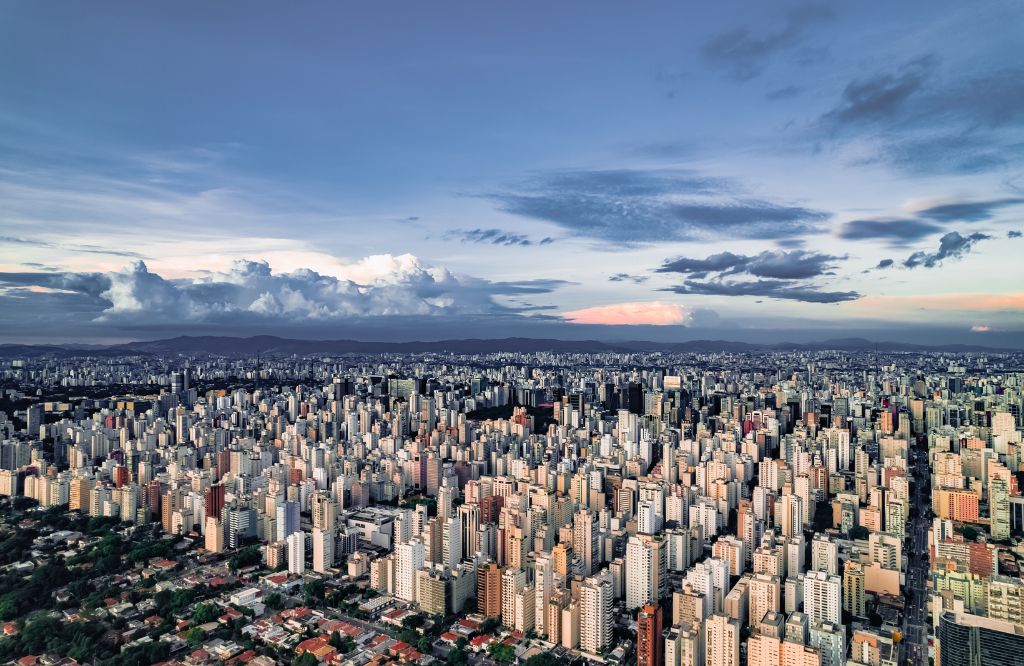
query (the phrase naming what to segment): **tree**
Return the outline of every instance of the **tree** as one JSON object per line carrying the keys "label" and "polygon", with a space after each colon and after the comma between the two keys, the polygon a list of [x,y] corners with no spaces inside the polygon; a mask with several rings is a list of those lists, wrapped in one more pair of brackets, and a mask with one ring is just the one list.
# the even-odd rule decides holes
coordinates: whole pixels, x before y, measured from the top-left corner
{"label": "tree", "polygon": [[347,654],[355,649],[356,645],[355,641],[350,636],[341,634],[337,631],[333,631],[329,643],[333,647],[342,655]]}
{"label": "tree", "polygon": [[205,638],[205,632],[198,627],[193,627],[187,631],[185,637],[190,645],[195,646],[202,644]]}
{"label": "tree", "polygon": [[558,658],[548,652],[544,652],[530,657],[524,662],[524,666],[559,666],[560,663]]}
{"label": "tree", "polygon": [[222,615],[222,611],[220,607],[213,603],[201,604],[197,606],[193,614],[192,619],[194,624],[199,625],[214,621]]}
{"label": "tree", "polygon": [[274,610],[279,610],[283,609],[284,605],[283,598],[281,594],[277,592],[273,592],[267,596],[266,601],[266,605],[270,608]]}
{"label": "tree", "polygon": [[234,555],[229,561],[229,567],[232,572],[251,566],[259,564],[262,560],[262,555],[258,546],[252,545],[244,548]]}
{"label": "tree", "polygon": [[305,651],[294,660],[293,666],[319,666],[319,661],[311,652]]}
{"label": "tree", "polygon": [[467,666],[469,662],[468,657],[465,652],[457,647],[452,647],[448,652],[445,662],[450,666]]}
{"label": "tree", "polygon": [[501,642],[493,642],[488,648],[488,653],[494,661],[500,664],[512,664],[515,660],[515,651],[513,647]]}
{"label": "tree", "polygon": [[322,604],[326,593],[326,589],[323,580],[317,579],[304,584],[305,603],[310,606]]}
{"label": "tree", "polygon": [[500,626],[500,621],[498,618],[488,617],[480,624],[480,633],[485,635],[495,633]]}

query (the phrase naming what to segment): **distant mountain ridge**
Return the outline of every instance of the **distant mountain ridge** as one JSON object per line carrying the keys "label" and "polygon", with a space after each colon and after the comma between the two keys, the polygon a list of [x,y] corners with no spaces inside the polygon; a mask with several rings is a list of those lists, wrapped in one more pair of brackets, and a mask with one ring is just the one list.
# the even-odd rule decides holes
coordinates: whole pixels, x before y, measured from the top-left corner
{"label": "distant mountain ridge", "polygon": [[327,354],[423,353],[562,352],[594,353],[607,352],[687,352],[698,353],[792,351],[859,351],[944,352],[1010,352],[1015,350],[963,344],[932,345],[892,342],[877,342],[861,338],[842,338],[806,343],[781,343],[763,344],[721,340],[696,340],[677,342],[572,340],[514,337],[495,339],[453,339],[434,341],[372,342],[347,339],[329,340],[311,340],[262,335],[249,337],[209,336],[186,336],[108,346],[86,345],[38,345],[16,344],[0,345],[0,357],[88,354],[98,356],[111,356],[129,354],[147,354],[162,355],[207,353],[229,355],[279,354],[296,355]]}

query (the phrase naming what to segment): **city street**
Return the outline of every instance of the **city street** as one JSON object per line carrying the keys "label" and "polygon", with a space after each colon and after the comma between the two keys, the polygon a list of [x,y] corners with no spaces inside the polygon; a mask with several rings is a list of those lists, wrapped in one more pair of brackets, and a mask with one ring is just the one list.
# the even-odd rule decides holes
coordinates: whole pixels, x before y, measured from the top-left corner
{"label": "city street", "polygon": [[927,454],[914,450],[912,454],[912,470],[914,477],[914,488],[912,494],[915,510],[908,528],[909,539],[908,566],[906,576],[906,588],[909,592],[904,618],[902,658],[915,666],[926,666],[928,662],[929,619],[927,610],[928,588],[930,580],[927,538],[931,505],[930,498],[930,474]]}

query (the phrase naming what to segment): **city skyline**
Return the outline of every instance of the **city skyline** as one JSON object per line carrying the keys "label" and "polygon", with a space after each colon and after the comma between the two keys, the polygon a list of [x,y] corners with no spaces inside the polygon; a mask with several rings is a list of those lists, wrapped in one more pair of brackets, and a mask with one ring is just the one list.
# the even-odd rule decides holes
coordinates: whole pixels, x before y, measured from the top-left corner
{"label": "city skyline", "polygon": [[0,203],[0,306],[5,312],[0,342],[119,342],[191,335],[279,335],[293,338],[399,340],[524,336],[562,339],[808,341],[857,336],[886,341],[1024,348],[1024,278],[1017,259],[1024,250],[1024,62],[1018,49],[1024,14],[1017,3],[787,4],[741,3],[725,7],[516,4],[508,7],[455,3],[374,7],[343,4],[283,8],[228,4],[64,6],[59,13],[38,3],[12,2],[0,9]]}

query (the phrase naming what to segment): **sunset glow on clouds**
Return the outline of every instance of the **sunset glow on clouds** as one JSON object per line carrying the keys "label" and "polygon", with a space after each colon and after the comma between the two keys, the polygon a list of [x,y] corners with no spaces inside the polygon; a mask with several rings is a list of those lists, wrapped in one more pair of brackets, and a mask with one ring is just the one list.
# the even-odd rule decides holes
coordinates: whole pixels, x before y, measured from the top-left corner
{"label": "sunset glow on clouds", "polygon": [[572,323],[581,324],[612,325],[683,325],[690,321],[690,311],[682,305],[659,301],[632,302],[586,308],[563,313],[563,318]]}
{"label": "sunset glow on clouds", "polygon": [[958,294],[954,293],[914,296],[865,296],[852,303],[851,305],[871,309],[907,309],[961,311],[975,311],[1024,310],[1024,293],[994,294]]}

